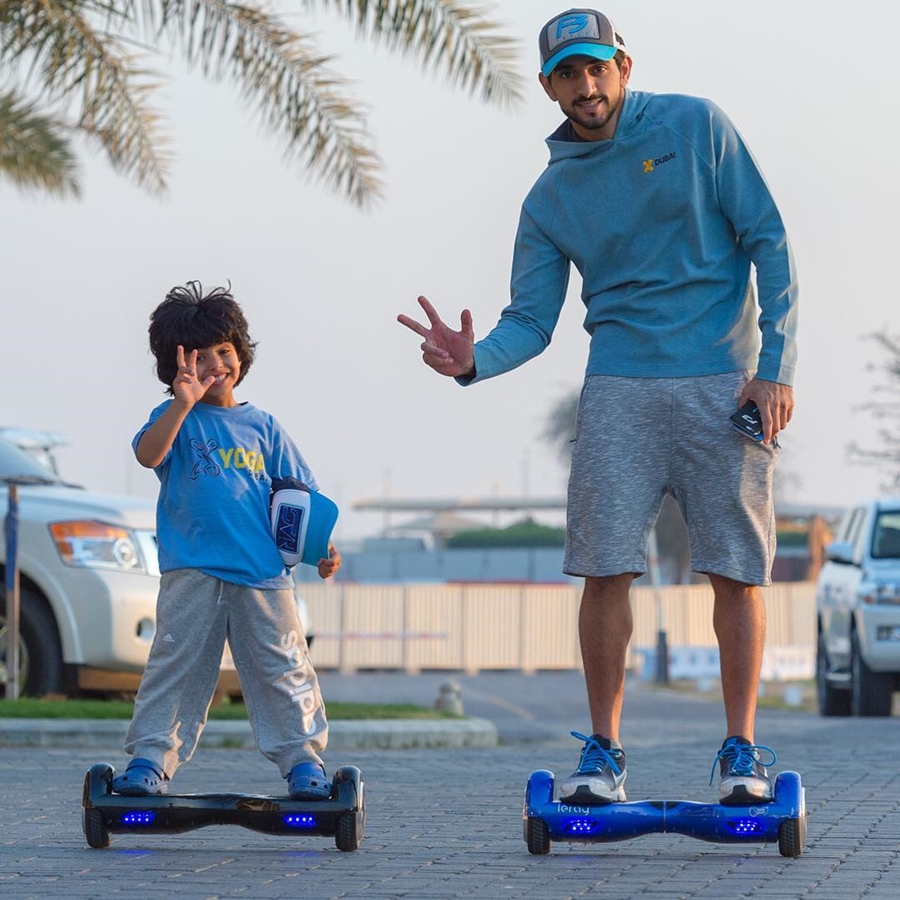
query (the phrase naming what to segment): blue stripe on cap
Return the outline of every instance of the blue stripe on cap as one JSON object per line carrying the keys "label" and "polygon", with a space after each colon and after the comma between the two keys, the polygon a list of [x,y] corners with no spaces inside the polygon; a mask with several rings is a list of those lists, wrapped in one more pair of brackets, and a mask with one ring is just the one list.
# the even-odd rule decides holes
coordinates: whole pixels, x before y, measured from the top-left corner
{"label": "blue stripe on cap", "polygon": [[617,49],[611,46],[593,43],[570,44],[559,51],[547,60],[542,67],[543,76],[549,76],[552,71],[562,60],[571,56],[581,55],[603,60],[610,60],[615,56]]}

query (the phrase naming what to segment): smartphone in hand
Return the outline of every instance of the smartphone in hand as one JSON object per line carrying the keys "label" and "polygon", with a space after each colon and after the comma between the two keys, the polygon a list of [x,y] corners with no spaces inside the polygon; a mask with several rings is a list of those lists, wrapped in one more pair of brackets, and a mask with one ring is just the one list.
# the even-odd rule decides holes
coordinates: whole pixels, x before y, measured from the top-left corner
{"label": "smartphone in hand", "polygon": [[749,439],[759,442],[763,441],[763,427],[760,413],[755,401],[749,400],[734,413],[730,418],[734,428]]}

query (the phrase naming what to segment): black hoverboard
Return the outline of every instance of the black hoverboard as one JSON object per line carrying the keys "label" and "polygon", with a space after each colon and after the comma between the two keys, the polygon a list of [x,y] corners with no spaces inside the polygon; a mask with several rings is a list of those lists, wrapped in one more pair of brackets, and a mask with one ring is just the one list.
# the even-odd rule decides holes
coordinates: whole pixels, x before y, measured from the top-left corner
{"label": "black hoverboard", "polygon": [[111,833],[147,834],[152,833],[180,833],[211,825],[238,825],[257,832],[298,836],[315,835],[333,836],[337,849],[348,852],[357,850],[364,835],[365,811],[364,785],[359,768],[351,766],[340,767],[333,773],[331,797],[320,800],[293,800],[289,798],[252,794],[228,793],[163,794],[135,797],[112,793],[112,782],[117,772],[110,764],[100,763],[90,767],[85,776],[82,803],[82,827],[89,847],[100,849],[109,847]]}

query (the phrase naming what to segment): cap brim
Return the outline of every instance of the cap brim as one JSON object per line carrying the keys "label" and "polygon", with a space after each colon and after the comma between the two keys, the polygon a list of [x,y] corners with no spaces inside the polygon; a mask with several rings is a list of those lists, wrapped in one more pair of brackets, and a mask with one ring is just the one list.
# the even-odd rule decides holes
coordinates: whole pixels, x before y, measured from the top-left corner
{"label": "cap brim", "polygon": [[285,565],[291,567],[300,562],[315,567],[320,560],[329,556],[329,542],[338,517],[338,507],[326,496],[293,479],[286,479],[278,483],[296,485],[282,488],[273,493],[270,513],[273,538]]}
{"label": "cap brim", "polygon": [[544,77],[548,76],[559,63],[570,56],[586,56],[606,61],[611,60],[618,50],[612,46],[593,43],[583,43],[581,44],[572,44],[559,51],[548,59],[543,65],[541,70]]}
{"label": "cap brim", "polygon": [[321,558],[327,559],[329,555],[329,542],[338,517],[338,508],[334,502],[324,495],[316,491],[311,491],[309,513],[302,553],[301,561],[308,565],[316,566]]}

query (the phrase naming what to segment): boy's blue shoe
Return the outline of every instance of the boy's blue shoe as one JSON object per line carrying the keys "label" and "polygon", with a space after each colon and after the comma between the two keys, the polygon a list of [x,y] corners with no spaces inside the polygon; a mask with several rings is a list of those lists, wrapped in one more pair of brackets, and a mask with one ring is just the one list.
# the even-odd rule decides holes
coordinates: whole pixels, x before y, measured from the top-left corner
{"label": "boy's blue shoe", "polygon": [[155,763],[143,758],[133,758],[123,773],[113,778],[112,783],[112,792],[127,796],[145,796],[167,793],[167,779],[164,773]]}
{"label": "boy's blue shoe", "polygon": [[332,785],[328,778],[323,765],[311,762],[302,762],[293,767],[287,778],[290,798],[295,800],[314,799],[326,799],[330,797]]}
{"label": "boy's blue shoe", "polygon": [[626,776],[626,762],[624,750],[619,743],[598,735],[588,736],[572,731],[572,736],[584,742],[579,764],[574,773],[559,783],[559,799],[590,804],[617,802],[624,802],[626,798],[624,787]]}
{"label": "boy's blue shoe", "polygon": [[772,765],[778,760],[775,752],[769,747],[755,745],[741,736],[733,736],[726,739],[718,753],[710,774],[710,785],[714,776],[716,763],[719,764],[721,780],[720,787],[720,803],[727,805],[744,805],[770,802],[773,798],[773,784],[761,759],[761,752],[769,755],[765,765]]}

